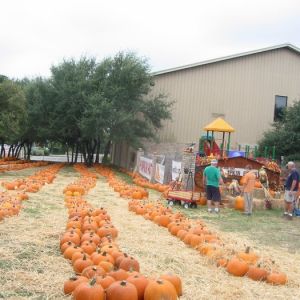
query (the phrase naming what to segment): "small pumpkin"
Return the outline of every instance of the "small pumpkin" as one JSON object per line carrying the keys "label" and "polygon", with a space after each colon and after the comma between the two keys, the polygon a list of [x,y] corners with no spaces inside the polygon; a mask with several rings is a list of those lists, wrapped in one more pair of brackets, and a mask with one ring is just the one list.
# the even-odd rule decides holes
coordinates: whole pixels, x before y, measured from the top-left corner
{"label": "small pumpkin", "polygon": [[284,285],[286,284],[288,279],[287,280],[287,275],[285,273],[277,272],[273,272],[268,275],[266,280],[268,284],[269,283],[275,285]]}
{"label": "small pumpkin", "polygon": [[136,287],[138,295],[138,300],[143,300],[144,298],[144,293],[147,286],[149,282],[149,281],[146,277],[142,275],[137,274],[135,275],[129,276],[127,279],[128,282],[133,284]]}
{"label": "small pumpkin", "polygon": [[64,283],[64,293],[67,294],[71,294],[75,289],[78,285],[84,282],[88,282],[88,279],[86,277],[82,276],[74,276],[72,277]]}
{"label": "small pumpkin", "polygon": [[259,266],[250,266],[248,272],[247,271],[246,276],[253,280],[257,281],[261,281],[266,280],[267,276],[268,276],[268,272],[264,269]]}
{"label": "small pumpkin", "polygon": [[226,268],[227,272],[235,276],[239,276],[241,277],[245,275],[248,271],[249,269],[249,265],[245,262],[237,258],[232,258],[228,263]]}

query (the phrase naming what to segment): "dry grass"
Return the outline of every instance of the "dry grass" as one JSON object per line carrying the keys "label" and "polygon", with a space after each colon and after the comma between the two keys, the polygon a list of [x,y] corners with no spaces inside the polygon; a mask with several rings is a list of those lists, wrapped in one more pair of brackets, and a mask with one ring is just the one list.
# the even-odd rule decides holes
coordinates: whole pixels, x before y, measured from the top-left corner
{"label": "dry grass", "polygon": [[61,255],[59,251],[59,236],[64,229],[66,222],[67,214],[63,204],[62,190],[69,183],[74,180],[75,173],[67,168],[61,170],[53,184],[45,186],[38,193],[30,195],[29,201],[25,202],[20,215],[7,219],[0,224],[0,251],[1,255],[0,262],[0,298],[9,299],[60,299],[64,298],[62,291],[63,282],[72,274],[72,270],[69,264]]}
{"label": "dry grass", "polygon": [[98,183],[96,188],[91,192],[89,198],[95,206],[102,206],[106,208],[111,216],[113,223],[119,230],[119,235],[118,242],[122,250],[137,258],[141,265],[141,270],[143,273],[151,276],[160,274],[168,271],[173,272],[181,276],[184,286],[184,295],[181,299],[185,300],[216,299],[282,299],[286,298],[293,299],[300,299],[300,264],[295,263],[300,261],[300,256],[298,255],[280,251],[258,245],[235,233],[225,233],[219,232],[219,234],[228,245],[229,248],[240,249],[244,249],[245,245],[251,246],[260,253],[264,253],[275,260],[290,277],[290,282],[285,286],[272,286],[265,283],[256,282],[246,278],[236,278],[227,274],[227,272],[214,266],[207,258],[203,257],[195,250],[189,248],[175,237],[171,236],[167,230],[158,226],[151,222],[127,210],[127,201],[121,198],[109,188],[107,184],[103,181]]}
{"label": "dry grass", "polygon": [[[121,249],[139,260],[142,273],[152,276],[156,276],[168,271],[175,273],[182,277],[184,288],[184,296],[180,299],[187,300],[214,299],[300,299],[300,258],[299,253],[290,253],[284,249],[269,247],[248,239],[243,233],[222,232],[214,222],[209,222],[209,226],[217,231],[227,245],[231,247],[243,249],[245,244],[251,246],[257,251],[273,258],[289,276],[291,280],[287,286],[274,287],[264,283],[255,282],[246,278],[236,278],[227,274],[224,270],[218,268],[195,250],[191,249],[170,234],[167,230],[127,210],[127,202],[112,191],[104,179],[99,179],[96,187],[86,196],[86,200],[96,207],[105,207],[112,218],[112,222],[119,229],[119,236],[117,240]],[[31,195],[30,200],[24,203],[24,207],[20,215],[6,220],[0,224],[0,298],[9,299],[67,299],[62,292],[63,283],[73,272],[68,262],[62,256],[59,251],[59,236],[64,229],[66,223],[67,213],[63,205],[62,189],[69,183],[75,180],[76,173],[71,168],[63,168],[54,183],[46,186],[40,192]],[[158,197],[154,192],[151,197]]]}

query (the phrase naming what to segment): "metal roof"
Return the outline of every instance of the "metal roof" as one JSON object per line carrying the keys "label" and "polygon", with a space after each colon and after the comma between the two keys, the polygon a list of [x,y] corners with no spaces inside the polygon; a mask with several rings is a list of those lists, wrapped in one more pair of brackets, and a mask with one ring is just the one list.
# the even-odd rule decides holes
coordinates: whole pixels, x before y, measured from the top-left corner
{"label": "metal roof", "polygon": [[260,53],[274,50],[283,48],[287,48],[300,54],[300,49],[297,47],[291,44],[287,43],[283,44],[282,44],[264,48],[256,50],[249,51],[223,57],[208,60],[192,64],[182,66],[163,70],[155,72],[152,73],[153,76],[174,72],[190,68],[192,68],[200,66],[209,64],[228,60],[246,56]]}

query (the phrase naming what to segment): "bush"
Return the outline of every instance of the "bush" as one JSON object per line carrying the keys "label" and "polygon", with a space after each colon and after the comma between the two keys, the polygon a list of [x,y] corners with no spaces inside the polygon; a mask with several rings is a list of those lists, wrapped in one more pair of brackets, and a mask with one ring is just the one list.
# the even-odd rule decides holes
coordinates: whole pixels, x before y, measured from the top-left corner
{"label": "bush", "polygon": [[46,156],[50,155],[50,152],[48,148],[44,147],[33,147],[32,150],[31,154],[37,156]]}

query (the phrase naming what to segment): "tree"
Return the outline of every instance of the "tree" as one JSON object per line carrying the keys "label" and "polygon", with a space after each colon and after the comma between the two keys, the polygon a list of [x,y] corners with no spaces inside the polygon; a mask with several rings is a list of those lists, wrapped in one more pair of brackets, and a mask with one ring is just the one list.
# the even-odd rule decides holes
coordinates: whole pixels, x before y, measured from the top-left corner
{"label": "tree", "polygon": [[272,129],[264,133],[263,137],[259,143],[259,146],[261,150],[266,146],[270,148],[274,146],[276,147],[276,157],[284,156],[290,159],[296,160],[300,160],[300,101],[296,101],[293,105],[287,108],[283,115],[283,119],[280,121],[272,123]]}
{"label": "tree", "polygon": [[22,133],[22,126],[27,116],[25,104],[26,104],[26,100],[25,95],[21,87],[16,83],[10,80],[6,79],[2,77],[2,81],[0,84],[0,108],[1,106],[0,115],[0,137],[1,151],[0,156],[5,155],[5,151],[4,144],[7,143],[11,145],[9,151],[8,155],[15,155],[16,146],[21,137]]}
{"label": "tree", "polygon": [[172,103],[167,101],[163,95],[150,95],[151,89],[154,84],[150,71],[150,67],[146,60],[137,56],[133,53],[128,53],[120,52],[115,57],[105,59],[97,68],[95,74],[95,80],[98,85],[98,89],[101,93],[108,109],[109,113],[104,134],[106,138],[106,144],[104,154],[104,160],[107,155],[112,142],[126,141],[131,145],[136,147],[141,145],[142,138],[154,138],[156,132],[162,125],[162,120],[170,119],[171,115],[170,110]]}

